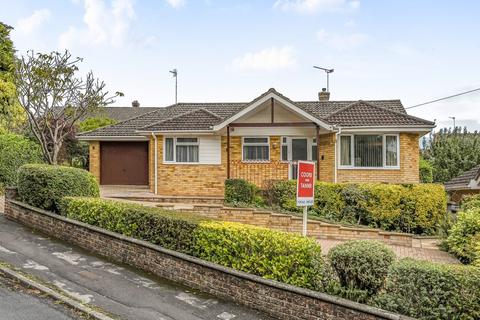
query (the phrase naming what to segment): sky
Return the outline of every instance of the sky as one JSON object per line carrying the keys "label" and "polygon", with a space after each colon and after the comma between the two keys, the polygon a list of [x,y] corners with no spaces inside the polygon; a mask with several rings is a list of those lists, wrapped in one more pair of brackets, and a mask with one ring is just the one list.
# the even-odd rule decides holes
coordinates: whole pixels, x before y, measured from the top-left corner
{"label": "sky", "polygon": [[[91,71],[106,84],[110,92],[122,91],[125,97],[118,98],[114,105],[129,106],[133,100],[138,100],[142,106],[166,106],[174,103],[174,80],[169,70],[178,69],[178,102],[250,101],[272,87],[293,100],[317,100],[319,91],[326,86],[325,73],[312,67],[314,65],[336,69],[330,76],[331,100],[401,99],[405,107],[480,87],[480,1],[424,0],[420,1],[326,0],[54,0],[40,1],[0,0],[0,21],[13,26],[12,39],[20,56],[29,50],[44,52],[69,50],[73,55],[84,58],[80,66],[82,72]],[[467,126],[469,130],[480,130],[480,92],[408,110],[410,114],[437,122],[439,128],[453,125],[451,117],[455,117],[457,126]]]}

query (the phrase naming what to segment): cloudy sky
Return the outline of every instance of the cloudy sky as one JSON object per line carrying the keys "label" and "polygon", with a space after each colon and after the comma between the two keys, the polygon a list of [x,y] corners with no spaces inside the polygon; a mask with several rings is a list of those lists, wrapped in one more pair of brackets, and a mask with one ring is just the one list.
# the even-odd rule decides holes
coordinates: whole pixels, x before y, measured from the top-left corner
{"label": "cloudy sky", "polygon": [[[249,101],[272,86],[294,100],[312,100],[317,98],[317,93],[325,84],[325,75],[311,66],[316,65],[336,68],[331,77],[331,100],[356,99],[387,99],[400,98],[406,107],[445,96],[480,87],[480,19],[480,1],[446,1],[300,0],[50,0],[44,1],[0,0],[0,20],[14,27],[12,38],[20,55],[31,49],[40,52],[69,49],[75,56],[83,57],[82,71],[93,70],[98,77],[104,80],[111,91],[123,91],[126,97],[118,99],[115,105],[130,105],[131,100],[138,99],[142,106],[164,106],[174,102],[174,81],[168,71],[174,68],[179,70],[179,101]],[[439,127],[452,125],[449,117],[455,116],[459,125],[466,125],[471,129],[480,129],[480,91],[462,97],[409,110],[411,114],[432,120],[436,119]]]}

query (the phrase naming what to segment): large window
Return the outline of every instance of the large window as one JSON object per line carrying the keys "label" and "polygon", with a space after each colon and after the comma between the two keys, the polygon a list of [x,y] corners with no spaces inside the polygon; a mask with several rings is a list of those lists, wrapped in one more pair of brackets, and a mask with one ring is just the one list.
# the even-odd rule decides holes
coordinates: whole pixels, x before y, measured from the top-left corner
{"label": "large window", "polygon": [[384,135],[372,134],[366,134],[364,135],[344,135],[340,136],[340,167],[367,168],[399,168],[399,144],[398,135],[394,135],[388,134]]}
{"label": "large window", "polygon": [[243,161],[269,161],[269,137],[244,137],[243,140],[243,158],[242,156]]}
{"label": "large window", "polygon": [[199,147],[198,138],[184,137],[173,138],[167,137],[169,138],[165,138],[164,157],[165,162],[191,163],[199,162]]}

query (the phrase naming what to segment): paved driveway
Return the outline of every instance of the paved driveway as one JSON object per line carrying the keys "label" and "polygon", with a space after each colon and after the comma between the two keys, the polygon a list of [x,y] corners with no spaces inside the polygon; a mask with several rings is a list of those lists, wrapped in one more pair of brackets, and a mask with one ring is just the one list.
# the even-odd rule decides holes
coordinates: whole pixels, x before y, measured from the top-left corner
{"label": "paved driveway", "polygon": [[182,320],[218,319],[222,320],[263,319],[268,318],[255,311],[193,290],[162,279],[145,274],[126,266],[113,263],[97,256],[92,255],[76,247],[58,241],[37,233],[0,215],[0,260],[21,268],[26,272],[32,274],[42,280],[52,284],[69,295],[85,303],[96,305],[103,309],[124,319],[147,320],[171,320],[175,319]]}

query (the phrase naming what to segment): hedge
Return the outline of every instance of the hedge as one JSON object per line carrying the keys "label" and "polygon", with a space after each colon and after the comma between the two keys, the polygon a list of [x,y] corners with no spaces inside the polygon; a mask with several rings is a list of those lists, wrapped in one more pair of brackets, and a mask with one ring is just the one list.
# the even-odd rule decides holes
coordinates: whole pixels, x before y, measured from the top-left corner
{"label": "hedge", "polygon": [[376,297],[372,299],[371,304],[384,309],[421,319],[480,319],[480,268],[458,265],[437,264],[425,261],[417,261],[409,259],[404,259],[394,264],[390,269],[384,290]]}
{"label": "hedge", "polygon": [[367,295],[373,295],[383,286],[390,266],[395,260],[395,253],[385,245],[377,241],[369,240],[356,240],[354,241],[347,241],[332,248],[328,254],[328,258],[331,266],[336,273],[342,287],[349,290],[357,290],[366,292]]}
{"label": "hedge", "polygon": [[457,220],[451,229],[448,237],[445,242],[449,252],[458,257],[462,262],[467,263],[480,262],[480,208],[473,208],[472,208],[458,214]]}
{"label": "hedge", "polygon": [[257,187],[253,184],[243,179],[226,179],[225,182],[225,192],[224,196],[225,202],[232,204],[253,204],[257,191]]}
{"label": "hedge", "polygon": [[0,193],[3,188],[7,186],[14,186],[17,182],[17,171],[20,166],[29,163],[42,163],[42,154],[40,146],[31,140],[21,135],[19,135],[10,133],[0,134]]}
{"label": "hedge", "polygon": [[166,211],[158,208],[150,208],[135,204],[122,203],[111,200],[85,198],[65,197],[61,203],[61,214],[67,217],[106,229],[153,243],[163,247],[195,256],[228,267],[258,275],[270,279],[280,281],[307,288],[314,288],[320,283],[322,272],[321,248],[314,240],[295,235],[252,226],[235,223],[221,222],[190,214]]}
{"label": "hedge", "polygon": [[461,209],[467,211],[465,210],[474,209],[480,209],[480,194],[476,194],[474,195],[468,195],[464,197],[463,198],[461,202]]}
{"label": "hedge", "polygon": [[[317,182],[315,188],[315,202],[312,209],[319,216],[333,221],[367,225],[375,228],[379,228],[389,231],[396,231],[431,235],[439,233],[448,222],[448,216],[446,210],[447,200],[443,185],[433,184],[415,184],[411,185],[387,184],[340,184],[321,182]],[[299,211],[295,204],[295,181],[281,181],[271,185],[272,190],[266,191],[276,196],[272,202],[286,210]]]}
{"label": "hedge", "polygon": [[433,181],[433,169],[434,171],[433,165],[429,161],[422,158],[420,158],[419,163],[419,174],[420,182],[425,183],[432,183]]}
{"label": "hedge", "polygon": [[37,164],[28,164],[19,168],[18,173],[18,191],[20,199],[33,206],[52,211],[58,212],[61,199],[66,196],[78,196],[99,197],[99,187],[94,176],[86,170],[71,167]]}

